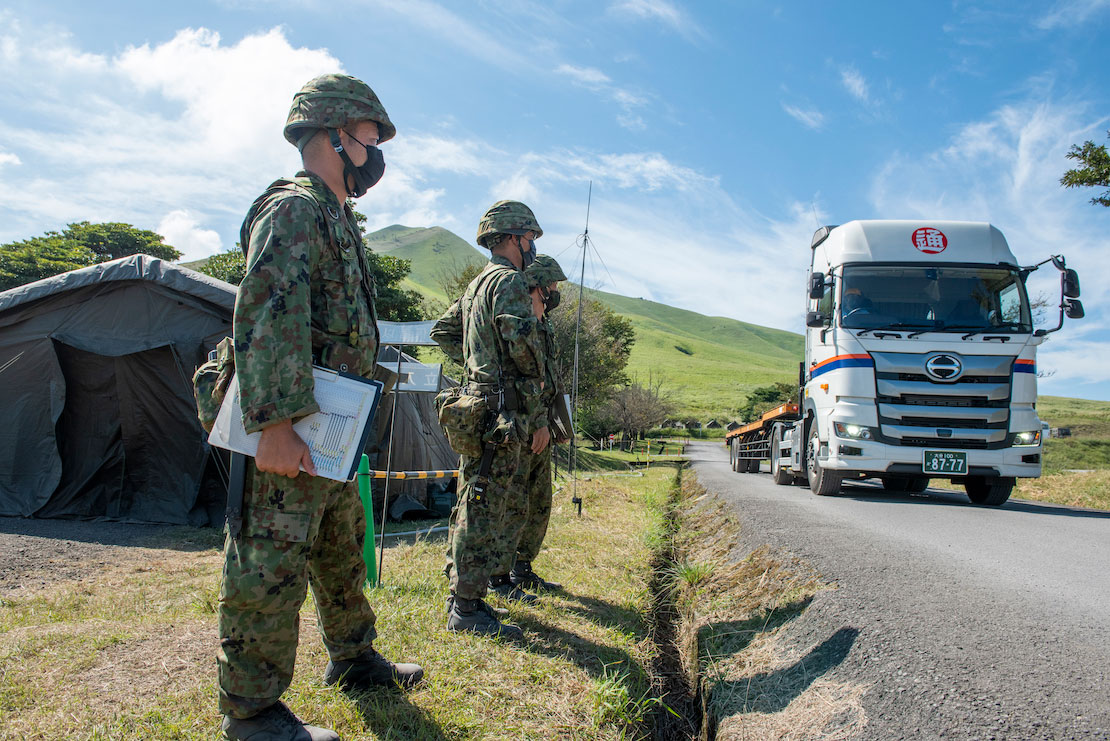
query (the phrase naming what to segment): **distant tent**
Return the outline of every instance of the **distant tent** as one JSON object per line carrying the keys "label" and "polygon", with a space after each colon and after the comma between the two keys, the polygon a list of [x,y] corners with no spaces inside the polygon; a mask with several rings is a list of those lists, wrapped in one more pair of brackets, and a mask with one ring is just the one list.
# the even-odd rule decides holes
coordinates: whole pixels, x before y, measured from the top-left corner
{"label": "distant tent", "polygon": [[[190,376],[219,340],[230,333],[236,286],[146,255],[136,255],[59,275],[0,293],[0,492],[0,515],[76,519],[101,518],[175,524],[222,525],[224,491],[217,484],[205,435],[197,420]],[[415,393],[400,396],[393,470],[452,469],[458,462],[437,424],[431,394]],[[379,443],[371,442],[368,451],[385,467],[392,394],[384,397],[378,413]],[[406,491],[427,502],[427,481],[391,486],[390,493]],[[396,361],[396,355],[384,347],[378,361]]]}
{"label": "distant tent", "polygon": [[711,419],[705,425],[705,429],[719,429],[723,426],[720,422],[715,419]]}
{"label": "distant tent", "polygon": [[48,278],[0,293],[0,469],[0,515],[52,518],[105,518],[177,524],[207,524],[212,506],[198,497],[208,458],[203,432],[196,418],[190,375],[216,341],[229,332],[235,287],[147,255],[135,255]]}
{"label": "distant tent", "polygon": [[[439,425],[434,403],[435,392],[403,391],[399,394],[389,393],[383,398],[377,413],[377,444],[371,442],[367,449],[373,470],[385,470],[387,466],[391,417],[396,399],[398,409],[391,469],[395,471],[420,471],[453,470],[458,467],[459,457],[450,446]],[[416,503],[428,509],[433,508],[429,490],[433,488],[446,488],[452,486],[452,479],[392,480],[389,489],[391,515],[397,515],[392,505],[399,501],[400,494],[406,494]],[[397,350],[390,346],[383,346],[379,352],[375,378],[384,382],[387,388],[394,388],[396,381]],[[372,486],[375,503],[375,512],[380,512],[385,492],[384,479],[375,479]],[[400,359],[404,365],[422,365],[415,358],[403,352]],[[436,390],[443,387],[443,381],[436,385]]]}

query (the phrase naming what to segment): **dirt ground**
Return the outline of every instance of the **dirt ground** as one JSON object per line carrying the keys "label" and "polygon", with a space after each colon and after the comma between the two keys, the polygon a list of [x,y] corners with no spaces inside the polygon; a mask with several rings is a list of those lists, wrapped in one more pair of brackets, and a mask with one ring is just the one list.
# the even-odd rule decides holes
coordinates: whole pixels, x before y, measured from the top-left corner
{"label": "dirt ground", "polygon": [[152,551],[168,550],[193,552],[218,547],[223,534],[214,528],[200,529],[186,527],[97,521],[46,520],[0,517],[0,598],[11,597],[39,590],[57,582],[78,580],[101,571],[106,567],[127,564],[152,557]]}

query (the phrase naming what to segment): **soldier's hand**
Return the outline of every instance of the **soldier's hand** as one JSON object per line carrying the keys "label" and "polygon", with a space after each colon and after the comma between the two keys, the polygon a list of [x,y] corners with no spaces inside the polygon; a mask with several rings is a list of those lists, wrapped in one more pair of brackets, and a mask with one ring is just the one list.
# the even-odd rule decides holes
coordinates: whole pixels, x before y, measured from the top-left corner
{"label": "soldier's hand", "polygon": [[291,420],[286,420],[264,428],[261,433],[255,464],[259,471],[274,473],[295,479],[303,466],[305,472],[312,476],[316,476],[316,470],[312,462],[310,449],[293,429]]}
{"label": "soldier's hand", "polygon": [[539,454],[546,448],[550,441],[550,435],[549,428],[546,426],[535,431],[532,436],[531,447],[532,454]]}

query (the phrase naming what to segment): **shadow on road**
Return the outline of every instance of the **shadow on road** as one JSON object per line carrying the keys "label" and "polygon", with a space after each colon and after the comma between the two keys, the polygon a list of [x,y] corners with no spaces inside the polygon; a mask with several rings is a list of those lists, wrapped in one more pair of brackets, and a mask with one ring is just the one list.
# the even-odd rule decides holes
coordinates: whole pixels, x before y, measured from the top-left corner
{"label": "shadow on road", "polygon": [[1023,500],[1012,499],[1000,507],[988,507],[972,504],[964,494],[958,491],[932,488],[920,493],[903,493],[886,491],[876,484],[859,482],[844,485],[838,497],[864,502],[878,502],[933,506],[957,506],[981,509],[1001,509],[1014,512],[1024,512],[1030,514],[1085,518],[1110,519],[1110,511],[1096,510]]}

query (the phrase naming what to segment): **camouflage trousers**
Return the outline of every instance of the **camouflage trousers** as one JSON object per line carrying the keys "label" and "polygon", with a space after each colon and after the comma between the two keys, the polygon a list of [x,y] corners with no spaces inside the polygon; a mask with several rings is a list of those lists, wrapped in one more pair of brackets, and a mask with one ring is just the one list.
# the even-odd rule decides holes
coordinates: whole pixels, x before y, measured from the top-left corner
{"label": "camouflage trousers", "polygon": [[299,612],[311,587],[321,636],[332,660],[350,660],[369,648],[375,636],[375,616],[363,591],[367,573],[362,557],[366,519],[355,485],[300,474],[294,479],[256,471],[252,462],[248,465],[242,532],[237,540],[226,538],[218,624],[220,639],[218,658],[219,706],[221,713],[243,719],[278,701],[292,680],[299,635]]}
{"label": "camouflage trousers", "polygon": [[451,514],[449,525],[446,572],[452,594],[468,599],[485,597],[489,578],[507,558],[511,563],[526,515],[526,500],[522,495],[518,470],[522,451],[519,443],[496,448],[489,475],[489,483],[484,501],[474,502],[473,495],[480,464],[480,457],[461,456],[458,500]]}
{"label": "camouflage trousers", "polygon": [[530,562],[537,558],[548,528],[552,504],[552,446],[550,445],[538,455],[527,449],[521,454],[520,473],[527,510],[515,552],[515,560]]}

